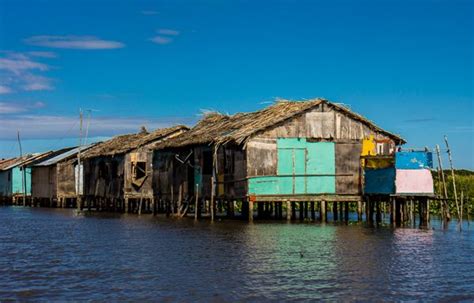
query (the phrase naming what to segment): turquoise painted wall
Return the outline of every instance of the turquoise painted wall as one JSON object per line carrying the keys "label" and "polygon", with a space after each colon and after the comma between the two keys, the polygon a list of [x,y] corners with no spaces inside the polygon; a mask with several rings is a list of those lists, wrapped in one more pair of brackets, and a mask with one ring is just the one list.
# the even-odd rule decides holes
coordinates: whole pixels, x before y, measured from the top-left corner
{"label": "turquoise painted wall", "polygon": [[[258,195],[283,194],[287,195],[296,194],[308,194],[335,193],[335,186],[336,182],[335,173],[335,143],[331,142],[307,142],[305,138],[279,138],[277,142],[278,157],[277,162],[277,176],[260,176],[249,178],[249,195]],[[327,175],[329,176],[306,176],[311,174]]]}
{"label": "turquoise painted wall", "polygon": [[[23,177],[22,178],[23,171],[18,167],[16,167],[12,169],[12,193],[13,195],[18,194],[23,194],[23,185],[22,187]],[[31,195],[31,168],[26,168],[26,193],[27,195]]]}

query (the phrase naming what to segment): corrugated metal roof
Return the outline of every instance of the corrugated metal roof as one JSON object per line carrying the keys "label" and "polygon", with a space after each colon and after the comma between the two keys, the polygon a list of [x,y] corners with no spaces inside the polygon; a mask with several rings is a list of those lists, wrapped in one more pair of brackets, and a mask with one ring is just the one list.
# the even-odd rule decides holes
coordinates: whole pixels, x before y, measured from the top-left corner
{"label": "corrugated metal roof", "polygon": [[4,167],[3,170],[8,170],[18,166],[22,166],[27,165],[27,164],[43,157],[45,157],[51,153],[51,151],[47,152],[41,153],[38,153],[27,155],[22,158],[18,158],[18,160],[7,167]]}
{"label": "corrugated metal roof", "polygon": [[[37,164],[34,166],[46,166],[53,165],[77,154],[79,150],[79,147],[76,147],[72,149],[44,161]],[[96,144],[88,144],[90,145],[82,146],[81,148],[81,152],[85,151],[86,150],[95,145]]]}

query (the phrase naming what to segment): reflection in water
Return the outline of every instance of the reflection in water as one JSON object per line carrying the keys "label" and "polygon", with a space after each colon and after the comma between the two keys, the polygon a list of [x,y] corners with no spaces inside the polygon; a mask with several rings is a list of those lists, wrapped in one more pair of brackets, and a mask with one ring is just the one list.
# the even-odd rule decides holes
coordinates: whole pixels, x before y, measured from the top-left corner
{"label": "reflection in water", "polygon": [[119,215],[76,215],[72,210],[56,210],[4,207],[0,209],[0,299],[35,300],[41,298],[49,300],[146,300],[197,301],[251,301],[320,299],[399,300],[441,299],[452,300],[474,300],[474,262],[471,255],[474,250],[474,232],[467,230],[458,233],[453,226],[447,230],[392,229],[388,227],[372,228],[356,225],[261,223],[249,224],[242,222],[225,221],[213,223],[160,218]]}

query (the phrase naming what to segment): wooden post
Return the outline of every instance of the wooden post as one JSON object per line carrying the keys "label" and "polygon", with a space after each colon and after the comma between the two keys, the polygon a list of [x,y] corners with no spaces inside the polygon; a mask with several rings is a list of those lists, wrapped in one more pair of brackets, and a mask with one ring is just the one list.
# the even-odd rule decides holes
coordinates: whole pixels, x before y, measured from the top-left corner
{"label": "wooden post", "polygon": [[316,217],[315,210],[315,202],[313,202],[315,201],[311,202],[310,206],[311,216],[312,221],[315,221]]}
{"label": "wooden post", "polygon": [[214,189],[214,176],[212,176],[211,179],[211,196],[210,205],[211,221],[214,221],[215,217],[215,212]]}
{"label": "wooden post", "polygon": [[374,202],[376,203],[376,222],[378,225],[381,221],[381,209],[380,204],[381,202],[379,201]]}
{"label": "wooden post", "polygon": [[129,213],[129,198],[125,198],[125,213]]}
{"label": "wooden post", "polygon": [[438,162],[438,167],[440,171],[441,179],[444,191],[444,201],[443,199],[441,203],[445,206],[443,208],[445,212],[446,220],[450,221],[450,212],[449,205],[447,201],[448,195],[447,187],[444,173],[440,153],[440,149],[439,145],[436,145],[436,149]]}
{"label": "wooden post", "polygon": [[248,220],[249,222],[253,222],[254,202],[250,199],[248,199],[249,210],[248,213]]}
{"label": "wooden post", "polygon": [[336,221],[334,222],[338,221],[338,207],[337,202],[333,202],[333,221]]}
{"label": "wooden post", "polygon": [[344,205],[345,203],[344,208],[344,221],[347,222],[349,221],[349,202],[345,202]]}
{"label": "wooden post", "polygon": [[358,221],[361,222],[362,220],[362,201],[358,200],[360,201],[357,201],[357,209]]}
{"label": "wooden post", "polygon": [[374,222],[374,202],[369,199],[371,198],[368,198],[367,203],[368,213],[368,217],[367,222],[371,224]]}
{"label": "wooden post", "polygon": [[179,218],[181,214],[182,201],[183,197],[183,187],[182,183],[180,183],[179,188],[178,198],[177,209],[177,214]]}
{"label": "wooden post", "polygon": [[321,202],[321,221],[324,223],[328,222],[327,221],[327,202],[323,200]]}
{"label": "wooden post", "polygon": [[304,202],[299,202],[299,217],[300,221],[303,221],[304,219]]}
{"label": "wooden post", "polygon": [[196,184],[195,195],[195,212],[194,219],[197,220],[198,218],[199,199],[199,184]]}
{"label": "wooden post", "polygon": [[156,216],[157,212],[157,208],[156,204],[155,199],[153,196],[151,199],[151,204],[152,212],[153,216]]}
{"label": "wooden post", "polygon": [[461,221],[460,215],[460,211],[459,206],[457,192],[455,179],[455,175],[454,171],[452,158],[451,151],[449,147],[447,136],[444,136],[448,154],[448,158],[450,163],[450,167],[452,176],[453,189],[458,216],[459,221]]}
{"label": "wooden post", "polygon": [[291,209],[292,211],[291,203],[290,201],[286,201],[286,217],[287,221],[291,221],[292,217],[292,213]]}
{"label": "wooden post", "polygon": [[295,220],[296,218],[296,202],[291,202],[292,218],[292,220]]}

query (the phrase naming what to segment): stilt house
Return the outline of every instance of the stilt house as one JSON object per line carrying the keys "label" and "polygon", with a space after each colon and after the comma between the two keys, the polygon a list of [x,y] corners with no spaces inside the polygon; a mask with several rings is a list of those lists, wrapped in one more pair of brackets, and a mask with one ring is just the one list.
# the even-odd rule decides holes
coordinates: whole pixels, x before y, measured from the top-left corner
{"label": "stilt house", "polygon": [[187,130],[187,127],[180,125],[174,127],[159,129],[149,133],[145,131],[135,134],[121,135],[101,143],[85,152],[83,158],[84,180],[84,195],[88,202],[86,203],[101,203],[98,207],[107,207],[111,205],[115,208],[128,210],[128,199],[153,199],[152,180],[152,153],[149,148],[153,143],[167,140],[178,136]]}
{"label": "stilt house", "polygon": [[14,204],[18,199],[22,199],[24,196],[30,198],[32,193],[31,172],[31,166],[39,162],[54,156],[63,150],[56,152],[50,151],[38,154],[28,155],[18,158],[12,159],[3,163],[0,172],[0,196],[13,201]]}
{"label": "stilt house", "polygon": [[[35,203],[42,205],[47,205],[51,206],[55,205],[61,207],[72,206],[78,195],[78,190],[82,185],[82,179],[78,177],[77,156],[79,151],[79,147],[75,147],[44,161],[39,162],[31,167],[32,177],[32,197]],[[94,145],[80,146],[81,152],[85,152]]]}
{"label": "stilt house", "polygon": [[353,112],[346,107],[323,99],[315,99],[308,101],[292,101],[282,100],[264,109],[255,112],[226,115],[215,113],[207,115],[192,129],[179,137],[155,145],[154,167],[156,195],[164,199],[180,196],[190,199],[197,194],[204,199],[210,199],[212,195],[217,199],[233,200],[240,199],[254,202],[277,201],[355,201],[360,199],[363,191],[362,163],[361,158],[365,153],[392,156],[397,146],[406,142],[400,137],[384,130],[360,115]]}

